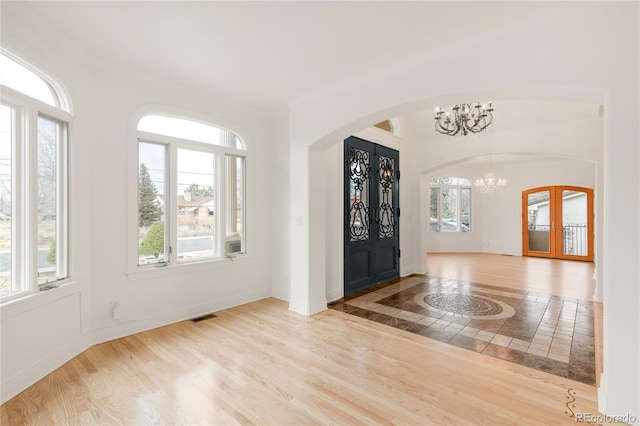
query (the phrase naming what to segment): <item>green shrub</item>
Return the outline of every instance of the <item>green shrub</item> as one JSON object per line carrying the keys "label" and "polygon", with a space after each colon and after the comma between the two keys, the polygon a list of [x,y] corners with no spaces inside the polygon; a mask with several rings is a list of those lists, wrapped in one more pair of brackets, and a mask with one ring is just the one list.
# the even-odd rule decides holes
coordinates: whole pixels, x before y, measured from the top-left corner
{"label": "green shrub", "polygon": [[56,240],[53,240],[50,246],[49,251],[46,256],[46,261],[50,264],[55,264],[56,262]]}
{"label": "green shrub", "polygon": [[147,233],[144,237],[140,244],[140,248],[139,253],[142,255],[152,255],[157,257],[159,254],[164,252],[164,230],[163,223],[159,222],[154,222],[150,227]]}

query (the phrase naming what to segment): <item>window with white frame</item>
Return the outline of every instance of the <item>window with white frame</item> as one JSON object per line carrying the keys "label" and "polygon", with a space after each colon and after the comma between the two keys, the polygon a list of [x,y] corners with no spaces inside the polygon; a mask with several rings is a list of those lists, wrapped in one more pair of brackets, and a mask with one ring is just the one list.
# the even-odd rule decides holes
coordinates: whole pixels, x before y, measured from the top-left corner
{"label": "window with white frame", "polygon": [[433,232],[467,232],[471,230],[471,183],[468,179],[453,177],[445,177],[441,178],[435,178],[431,181],[430,190],[430,208],[429,206],[430,217],[429,230]]}
{"label": "window with white frame", "polygon": [[245,252],[245,173],[246,151],[242,142],[236,134],[222,128],[188,119],[161,115],[145,115],[138,123],[138,206],[137,265],[165,266],[173,262],[182,263],[232,257]]}
{"label": "window with white frame", "polygon": [[68,277],[68,183],[68,129],[71,118],[69,101],[60,85],[39,70],[18,57],[3,50],[0,56],[0,82],[2,93],[0,109],[0,297],[3,302],[61,285]]}

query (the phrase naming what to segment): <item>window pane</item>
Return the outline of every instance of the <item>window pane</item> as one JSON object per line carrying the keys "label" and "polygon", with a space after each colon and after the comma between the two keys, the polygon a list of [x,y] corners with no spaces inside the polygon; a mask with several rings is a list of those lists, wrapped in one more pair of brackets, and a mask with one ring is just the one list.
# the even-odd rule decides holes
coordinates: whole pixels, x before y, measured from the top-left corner
{"label": "window pane", "polygon": [[460,207],[461,211],[460,222],[460,230],[464,232],[471,230],[470,223],[470,209],[471,199],[470,201],[471,194],[471,190],[468,188],[461,188],[461,198]]}
{"label": "window pane", "polygon": [[215,179],[214,154],[184,149],[177,149],[177,171],[178,175],[177,188],[177,212],[184,211],[184,214],[177,215],[178,260],[186,260],[205,257],[211,257],[216,255],[215,225],[216,221],[215,210]]}
{"label": "window pane", "polygon": [[438,222],[439,218],[438,212],[439,194],[439,188],[431,188],[430,193],[430,231],[439,231],[439,226]]}
{"label": "window pane", "polygon": [[470,186],[471,182],[466,178],[454,177],[443,177],[439,178],[435,178],[431,180],[431,185],[439,185],[466,186]]}
{"label": "window pane", "polygon": [[3,105],[0,108],[0,294],[16,290],[12,284],[13,271],[12,262],[12,237],[13,233],[12,222],[12,207],[13,203],[12,194],[12,148],[14,136],[13,127],[13,110]]}
{"label": "window pane", "polygon": [[442,206],[441,208],[442,222],[441,231],[457,231],[458,229],[457,223],[458,193],[458,189],[442,189]]}
{"label": "window pane", "polygon": [[226,254],[245,252],[244,244],[243,231],[244,219],[243,221],[244,209],[244,158],[233,156],[226,156],[227,201],[227,219],[225,249]]}
{"label": "window pane", "polygon": [[15,90],[53,106],[59,106],[58,100],[50,86],[40,77],[30,70],[19,64],[5,55],[0,55],[0,68],[2,71],[0,74],[0,83]]}
{"label": "window pane", "polygon": [[138,130],[179,138],[239,149],[244,149],[240,140],[234,133],[206,124],[188,120],[172,117],[156,115],[149,115],[142,118],[138,124]]}
{"label": "window pane", "polygon": [[163,262],[167,259],[165,222],[165,202],[166,198],[165,189],[166,176],[165,157],[166,150],[164,145],[139,142],[138,211],[139,233],[138,239],[139,255],[139,265]]}
{"label": "window pane", "polygon": [[37,267],[38,275],[38,285],[55,280],[59,277],[57,265],[57,256],[58,228],[57,224],[58,216],[58,194],[60,189],[58,184],[59,180],[58,175],[59,148],[61,143],[62,126],[60,122],[48,118],[38,117],[38,148],[37,165],[38,187],[37,193],[38,201],[37,207],[38,217],[38,263]]}

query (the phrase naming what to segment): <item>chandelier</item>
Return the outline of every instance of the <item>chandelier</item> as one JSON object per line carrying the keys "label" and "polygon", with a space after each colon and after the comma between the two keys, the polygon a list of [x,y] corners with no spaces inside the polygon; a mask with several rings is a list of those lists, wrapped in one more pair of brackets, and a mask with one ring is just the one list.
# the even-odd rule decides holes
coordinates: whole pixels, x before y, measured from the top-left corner
{"label": "chandelier", "polygon": [[478,133],[486,129],[493,122],[492,107],[492,102],[488,102],[488,107],[477,102],[466,104],[457,104],[452,106],[453,117],[451,117],[449,112],[445,112],[438,106],[436,110],[435,123],[435,129],[437,132],[451,136],[460,135],[465,136],[470,133]]}
{"label": "chandelier", "polygon": [[474,184],[481,192],[487,193],[491,193],[501,191],[507,188],[509,183],[504,179],[497,179],[496,174],[492,170],[492,161],[490,156],[490,171],[486,174],[484,178],[477,179]]}

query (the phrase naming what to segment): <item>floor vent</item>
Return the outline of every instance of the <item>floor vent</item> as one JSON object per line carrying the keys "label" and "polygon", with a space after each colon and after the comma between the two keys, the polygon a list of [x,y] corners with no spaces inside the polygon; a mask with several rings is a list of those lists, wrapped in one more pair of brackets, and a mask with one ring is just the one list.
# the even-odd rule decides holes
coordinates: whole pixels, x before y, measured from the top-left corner
{"label": "floor vent", "polygon": [[209,319],[214,318],[218,317],[217,316],[213,314],[207,314],[205,315],[191,319],[192,322],[198,322]]}

